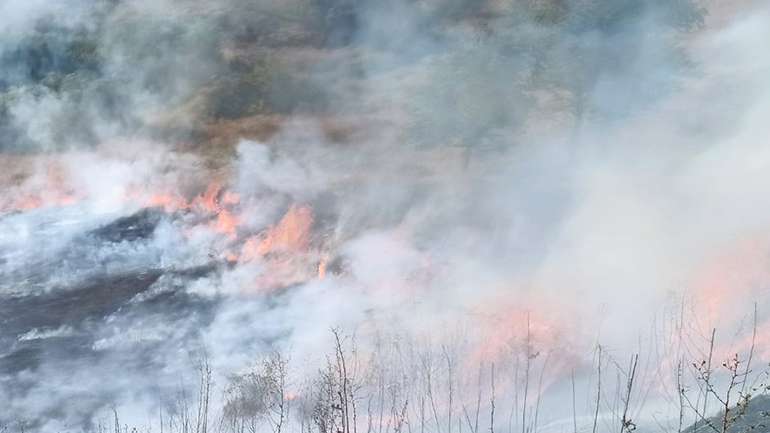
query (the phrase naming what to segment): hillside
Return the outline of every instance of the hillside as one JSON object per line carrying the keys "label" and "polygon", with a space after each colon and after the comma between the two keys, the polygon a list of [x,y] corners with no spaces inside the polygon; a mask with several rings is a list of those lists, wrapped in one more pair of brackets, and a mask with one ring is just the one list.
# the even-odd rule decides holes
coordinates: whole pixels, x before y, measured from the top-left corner
{"label": "hillside", "polygon": [[[738,413],[732,415],[729,424],[728,433],[765,432],[770,430],[770,397],[766,395],[760,395],[751,399],[745,411],[742,415],[737,407],[732,409]],[[710,418],[709,422],[714,428],[711,427],[702,421],[686,429],[684,433],[691,433],[713,431],[716,427],[721,433],[724,417],[723,412]]]}

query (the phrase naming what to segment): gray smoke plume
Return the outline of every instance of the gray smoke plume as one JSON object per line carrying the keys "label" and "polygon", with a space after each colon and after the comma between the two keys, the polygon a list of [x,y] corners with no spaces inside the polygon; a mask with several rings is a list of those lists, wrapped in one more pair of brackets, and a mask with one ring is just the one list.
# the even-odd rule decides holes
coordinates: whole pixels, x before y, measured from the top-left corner
{"label": "gray smoke plume", "polygon": [[760,3],[604,0],[529,1],[199,0],[0,1],[0,321],[0,431],[260,431],[312,433],[492,431],[679,431],[721,410],[697,365],[711,358],[716,396],[728,391],[730,370],[719,366],[735,352],[741,357],[734,403],[746,401],[765,378],[770,239],[770,209],[763,202],[770,161],[766,141],[770,108],[770,59],[762,51],[770,35],[770,9]]}

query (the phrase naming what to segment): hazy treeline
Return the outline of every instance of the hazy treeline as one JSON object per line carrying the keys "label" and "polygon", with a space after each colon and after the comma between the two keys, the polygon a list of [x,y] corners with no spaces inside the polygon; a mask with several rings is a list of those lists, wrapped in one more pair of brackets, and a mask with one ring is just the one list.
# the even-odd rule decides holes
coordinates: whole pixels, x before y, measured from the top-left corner
{"label": "hazy treeline", "polygon": [[[441,339],[416,339],[407,335],[374,333],[363,342],[358,334],[347,334],[335,328],[328,331],[328,348],[320,369],[292,357],[291,350],[272,350],[237,371],[222,376],[214,372],[204,349],[189,355],[195,373],[181,381],[177,393],[158,396],[158,405],[147,410],[145,426],[122,421],[120,405],[109,406],[93,417],[91,426],[81,431],[110,432],[217,432],[328,433],[351,432],[381,433],[500,432],[521,433],[548,432],[726,432],[761,431],[767,423],[768,366],[758,359],[756,323],[742,335],[730,338],[750,338],[750,344],[742,353],[729,353],[718,339],[716,328],[704,336],[685,322],[684,314],[654,329],[652,337],[639,345],[639,353],[623,354],[599,344],[590,348],[593,361],[584,361],[567,346],[547,341],[527,319],[523,332],[492,352],[466,332],[457,331]],[[35,426],[19,420],[4,427],[10,432]]]}
{"label": "hazy treeline", "polygon": [[[509,146],[511,133],[520,133],[536,116],[567,116],[577,129],[588,115],[610,120],[636,111],[674,89],[689,65],[681,46],[682,38],[702,25],[706,11],[693,0],[635,2],[600,0],[419,1],[307,0],[243,2],[239,0],[158,2],[100,0],[96,2],[56,2],[42,7],[3,5],[10,32],[0,45],[0,123],[3,149],[19,151],[78,148],[125,136],[148,135],[173,140],[198,140],[197,123],[269,113],[346,114],[405,110],[409,115],[410,142],[435,146],[490,147]],[[398,83],[391,81],[393,72],[414,76]]]}

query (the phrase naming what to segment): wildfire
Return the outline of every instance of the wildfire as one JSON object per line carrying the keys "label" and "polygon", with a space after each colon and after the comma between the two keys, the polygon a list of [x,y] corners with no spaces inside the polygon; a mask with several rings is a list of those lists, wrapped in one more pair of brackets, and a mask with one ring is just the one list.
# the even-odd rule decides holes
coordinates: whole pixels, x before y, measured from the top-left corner
{"label": "wildfire", "polygon": [[[189,216],[185,221],[195,227],[203,227],[224,237],[216,245],[219,250],[215,255],[231,265],[259,261],[266,267],[256,283],[259,287],[282,286],[316,278],[323,279],[326,274],[326,260],[311,251],[311,232],[314,222],[313,211],[309,205],[297,204],[291,205],[278,222],[258,233],[250,232],[243,225],[243,211],[240,194],[229,190],[222,182],[214,181],[207,185],[198,195],[185,195],[174,185],[141,185],[133,184],[123,186],[123,202],[133,206],[158,208],[169,214],[182,213]],[[10,193],[4,201],[0,201],[0,212],[29,210],[43,207],[69,205],[87,197],[77,194],[68,181],[69,175],[62,167],[51,164],[43,176],[31,178]],[[183,233],[193,233],[190,229]]]}
{"label": "wildfire", "polygon": [[491,328],[487,334],[486,344],[481,348],[484,358],[493,358],[510,349],[510,345],[526,345],[528,337],[539,342],[544,341],[551,345],[555,339],[553,324],[548,321],[536,312],[517,310],[504,313],[500,312],[495,313],[485,324]]}
{"label": "wildfire", "polygon": [[[716,253],[707,255],[705,260],[697,265],[689,281],[688,287],[693,296],[691,328],[694,333],[700,337],[698,341],[708,349],[708,339],[713,329],[717,329],[716,341],[713,349],[714,359],[726,359],[735,353],[748,353],[755,342],[757,346],[756,352],[764,356],[768,353],[764,348],[770,339],[770,323],[759,321],[756,331],[756,341],[752,342],[753,329],[744,338],[736,338],[740,331],[744,332],[752,326],[751,309],[750,305],[758,299],[762,299],[770,278],[770,240],[764,232],[753,232],[721,245]],[[733,333],[729,338],[725,338],[725,331]]]}
{"label": "wildfire", "polygon": [[145,202],[148,207],[157,207],[161,208],[165,211],[171,213],[179,211],[188,208],[188,203],[186,199],[179,194],[169,193],[166,194],[163,193],[159,194],[155,194],[149,197]]}
{"label": "wildfire", "polygon": [[272,290],[277,287],[282,287],[307,281],[317,276],[322,279],[325,272],[325,261],[318,262],[316,256],[310,249],[311,239],[311,231],[314,220],[312,209],[305,205],[292,205],[278,223],[259,234],[249,237],[243,244],[240,255],[236,260],[241,263],[246,263],[259,260],[264,264],[265,270],[257,279],[255,286],[258,291]]}
{"label": "wildfire", "polygon": [[326,257],[322,257],[319,261],[317,267],[317,275],[319,280],[321,280],[325,279],[327,271],[328,262]]}
{"label": "wildfire", "polygon": [[45,176],[28,180],[23,186],[10,193],[11,198],[0,202],[0,212],[26,211],[45,207],[66,206],[76,203],[79,198],[74,189],[67,181],[67,171],[58,164],[50,163],[46,168]]}
{"label": "wildfire", "polygon": [[720,249],[719,253],[711,257],[698,267],[691,281],[690,286],[694,291],[699,315],[706,317],[711,324],[719,320],[736,320],[743,314],[743,309],[735,307],[741,300],[750,299],[770,281],[770,273],[768,269],[768,253],[770,249],[766,236],[760,233],[745,237],[724,246]]}
{"label": "wildfire", "polygon": [[227,235],[232,238],[236,238],[237,228],[238,230],[239,219],[229,211],[223,208],[217,215],[217,217],[213,225],[214,230],[220,233]]}
{"label": "wildfire", "polygon": [[[277,274],[287,274],[296,273],[293,266],[285,264],[292,261],[291,256],[304,254],[308,252],[314,218],[312,209],[308,206],[295,204],[288,209],[279,222],[260,233],[248,237],[241,243],[240,251],[229,249],[221,255],[228,263],[244,263],[264,259],[269,256],[273,266],[278,267],[277,263],[282,262],[282,266],[290,268],[279,272],[273,269]],[[239,232],[242,220],[239,210],[241,200],[239,194],[226,190],[220,183],[212,183],[200,194],[189,200],[177,193],[164,193],[145,195],[133,190],[129,198],[146,206],[159,207],[170,213],[182,211],[191,212],[209,221],[208,227],[215,232],[226,236],[237,245],[240,237]],[[318,274],[322,278],[325,273],[325,263],[319,265]]]}
{"label": "wildfire", "polygon": [[312,208],[302,205],[292,205],[279,222],[262,234],[251,237],[244,243],[241,254],[241,261],[250,261],[273,254],[306,252],[309,246],[311,230],[314,220]]}
{"label": "wildfire", "polygon": [[224,190],[220,183],[211,183],[204,192],[190,200],[178,193],[172,192],[167,192],[151,194],[143,194],[137,188],[130,189],[127,198],[131,201],[139,203],[143,206],[162,208],[165,212],[172,213],[183,211],[193,212],[204,218],[212,218],[210,228],[235,240],[240,219],[233,209],[240,203],[240,196],[236,193]]}
{"label": "wildfire", "polygon": [[218,198],[222,189],[221,185],[217,183],[212,183],[207,188],[204,193],[195,198],[191,204],[191,206],[203,212],[214,213],[218,213],[221,209],[220,203]]}

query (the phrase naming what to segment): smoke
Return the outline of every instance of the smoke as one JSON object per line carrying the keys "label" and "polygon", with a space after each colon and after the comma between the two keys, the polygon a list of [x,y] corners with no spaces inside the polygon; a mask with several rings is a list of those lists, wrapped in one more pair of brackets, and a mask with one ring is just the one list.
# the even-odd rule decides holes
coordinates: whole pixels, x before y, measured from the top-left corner
{"label": "smoke", "polygon": [[[360,379],[373,400],[376,376],[405,394],[425,392],[425,371],[433,372],[435,431],[472,405],[483,387],[486,411],[493,374],[500,411],[498,428],[560,431],[572,423],[572,386],[580,390],[576,410],[581,430],[591,426],[597,363],[616,370],[603,380],[623,389],[628,355],[642,353],[632,416],[640,429],[675,420],[677,408],[671,406],[677,362],[700,362],[712,328],[718,328],[715,358],[749,350],[754,304],[759,310],[756,365],[766,362],[768,262],[770,210],[763,203],[770,156],[766,148],[770,61],[760,53],[769,37],[767,7],[711,5],[707,11],[689,2],[353,1],[219,1],[0,2],[0,65],[0,143],[3,191],[0,197],[0,397],[6,404],[0,423],[40,431],[96,431],[116,423],[157,430],[160,416],[183,417],[182,403],[194,406],[204,361],[213,370],[212,419],[221,416],[228,383],[273,350],[290,354],[290,390],[301,413],[319,372],[335,357],[331,328],[340,329],[355,361],[375,379]],[[616,428],[617,407],[601,402],[601,429]],[[520,401],[526,364],[529,400]]]}

